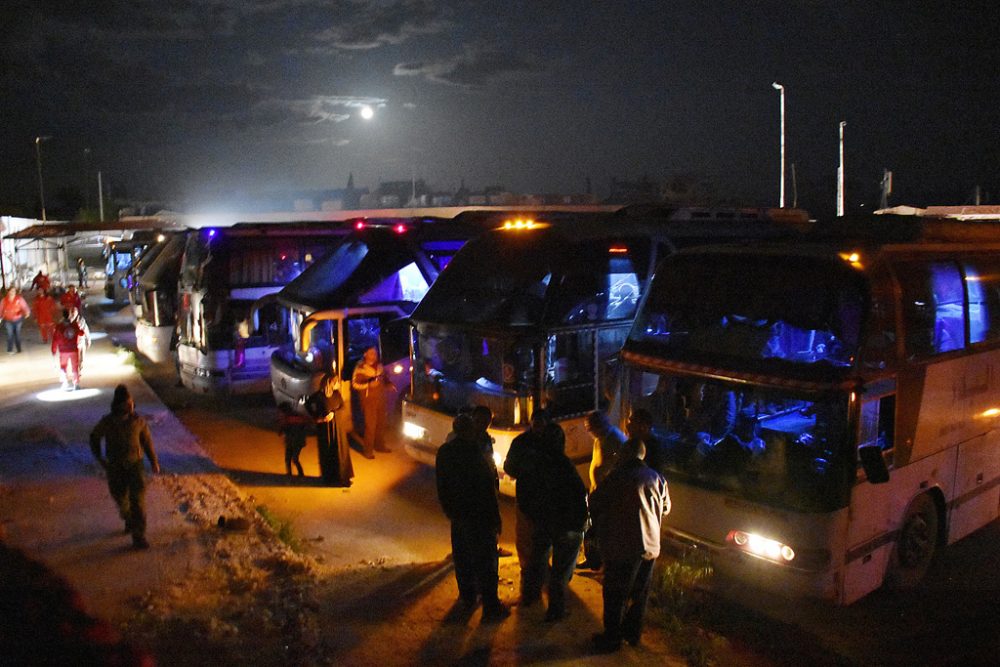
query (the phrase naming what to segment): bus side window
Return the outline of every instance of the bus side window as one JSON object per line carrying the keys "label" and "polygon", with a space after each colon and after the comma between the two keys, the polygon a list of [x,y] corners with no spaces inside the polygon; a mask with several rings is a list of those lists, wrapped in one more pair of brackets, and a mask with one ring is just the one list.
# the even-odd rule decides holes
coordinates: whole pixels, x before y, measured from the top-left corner
{"label": "bus side window", "polygon": [[960,349],[965,346],[965,317],[962,279],[957,266],[950,262],[932,262],[928,264],[915,262],[902,262],[895,267],[903,292],[903,309],[907,354],[912,358],[921,358]]}
{"label": "bus side window", "polygon": [[895,394],[865,401],[861,406],[860,429],[858,441],[858,447],[876,446],[884,453],[892,450],[894,446],[895,404]]}

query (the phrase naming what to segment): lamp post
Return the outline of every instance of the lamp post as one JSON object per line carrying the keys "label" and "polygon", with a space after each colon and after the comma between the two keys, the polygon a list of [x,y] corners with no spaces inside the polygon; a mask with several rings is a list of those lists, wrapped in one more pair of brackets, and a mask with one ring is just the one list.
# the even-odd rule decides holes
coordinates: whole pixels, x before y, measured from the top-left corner
{"label": "lamp post", "polygon": [[52,138],[48,136],[35,136],[36,160],[39,185],[40,202],[43,224],[47,222],[44,196],[44,192],[40,151],[40,146],[41,142]]}
{"label": "lamp post", "polygon": [[839,122],[839,154],[838,177],[837,200],[837,217],[843,217],[845,213],[845,175],[844,152],[844,129],[846,125],[845,121]]}
{"label": "lamp post", "polygon": [[772,87],[779,91],[780,97],[780,166],[779,207],[784,209],[785,205],[785,90],[784,86],[776,82],[772,82]]}

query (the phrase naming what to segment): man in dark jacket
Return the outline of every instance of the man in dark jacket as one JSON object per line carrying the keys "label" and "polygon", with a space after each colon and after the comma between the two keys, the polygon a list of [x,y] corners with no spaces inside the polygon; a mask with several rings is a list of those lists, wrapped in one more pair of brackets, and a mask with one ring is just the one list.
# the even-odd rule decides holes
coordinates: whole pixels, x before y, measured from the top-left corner
{"label": "man in dark jacket", "polygon": [[[146,549],[150,546],[145,537],[146,521],[144,502],[145,485],[143,463],[143,456],[148,457],[153,473],[160,473],[160,468],[148,425],[144,419],[135,413],[133,400],[126,386],[120,383],[115,390],[110,412],[99,421],[90,435],[90,446],[94,456],[107,473],[109,491],[125,523],[125,528],[132,536],[135,549]],[[101,445],[102,439],[106,440],[106,453],[102,456]]]}
{"label": "man in dark jacket", "polygon": [[539,590],[547,578],[549,603],[545,621],[554,623],[566,616],[565,589],[571,579],[580,549],[587,520],[587,490],[575,467],[565,454],[565,437],[561,427],[552,422],[543,429],[543,449],[530,452],[532,460],[524,465],[531,470],[522,474],[518,481],[518,490],[523,502],[518,505],[533,523],[532,545],[528,561],[522,571],[522,589],[531,592]]}
{"label": "man in dark jacket", "polygon": [[521,581],[521,606],[530,606],[540,599],[543,581],[533,576],[530,564],[535,557],[534,544],[535,523],[523,509],[536,501],[532,494],[537,492],[538,486],[529,480],[525,483],[524,477],[530,477],[535,473],[537,456],[546,449],[544,433],[552,421],[546,409],[539,408],[532,413],[528,429],[513,439],[503,466],[505,474],[516,481],[515,495],[517,507],[515,531],[515,543],[517,555],[522,574]]}
{"label": "man in dark jacket", "polygon": [[483,597],[483,622],[497,622],[511,613],[498,599],[498,570],[497,537],[502,527],[498,503],[495,468],[485,457],[472,420],[468,414],[460,414],[453,422],[455,437],[440,447],[436,459],[437,492],[440,503],[451,524],[452,553],[460,598],[467,608],[473,609],[478,597]]}
{"label": "man in dark jacket", "polygon": [[666,480],[642,461],[646,453],[642,440],[633,437],[623,445],[618,464],[590,496],[590,507],[604,560],[603,611],[604,632],[593,636],[595,647],[599,652],[613,652],[619,648],[623,639],[634,645],[639,642],[654,562],[660,553],[661,519],[671,510]]}

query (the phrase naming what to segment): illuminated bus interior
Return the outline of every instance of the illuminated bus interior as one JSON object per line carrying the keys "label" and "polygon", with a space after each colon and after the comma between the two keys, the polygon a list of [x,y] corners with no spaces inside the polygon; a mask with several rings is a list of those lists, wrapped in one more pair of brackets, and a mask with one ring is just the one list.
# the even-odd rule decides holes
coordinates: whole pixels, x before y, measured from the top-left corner
{"label": "illuminated bus interior", "polygon": [[[647,459],[671,479],[721,491],[741,499],[801,511],[830,511],[846,505],[855,474],[855,460],[847,428],[847,395],[813,396],[786,390],[631,368],[627,370],[626,386],[631,410],[645,409],[652,413],[657,452],[647,452]],[[892,439],[891,424],[877,436],[883,449],[889,447]]]}

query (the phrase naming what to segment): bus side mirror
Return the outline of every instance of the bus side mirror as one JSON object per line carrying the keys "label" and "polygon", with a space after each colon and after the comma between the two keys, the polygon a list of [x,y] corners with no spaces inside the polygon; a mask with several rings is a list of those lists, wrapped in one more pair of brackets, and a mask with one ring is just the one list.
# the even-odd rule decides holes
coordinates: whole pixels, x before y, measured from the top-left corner
{"label": "bus side mirror", "polygon": [[877,445],[859,446],[858,452],[861,463],[869,482],[873,484],[879,484],[888,482],[890,478],[889,472],[882,454],[882,450]]}

